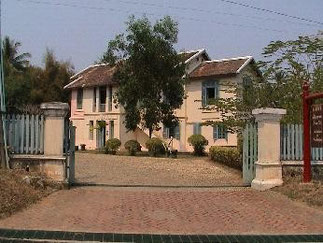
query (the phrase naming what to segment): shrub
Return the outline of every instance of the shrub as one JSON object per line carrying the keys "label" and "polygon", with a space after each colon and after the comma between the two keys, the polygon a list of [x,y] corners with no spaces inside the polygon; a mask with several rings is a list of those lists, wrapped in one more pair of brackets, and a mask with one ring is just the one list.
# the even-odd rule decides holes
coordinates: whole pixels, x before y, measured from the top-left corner
{"label": "shrub", "polygon": [[111,154],[115,155],[117,151],[121,145],[121,141],[119,139],[115,138],[111,138],[106,141],[105,152],[105,153],[110,154]]}
{"label": "shrub", "polygon": [[155,157],[161,155],[165,154],[165,147],[162,140],[158,138],[152,138],[148,140],[147,140],[146,144],[145,144],[147,148],[150,155]]}
{"label": "shrub", "polygon": [[195,134],[197,135],[193,135],[188,138],[188,141],[191,146],[193,146],[194,150],[194,155],[200,156],[204,155],[205,150],[205,146],[208,145],[208,141],[204,136]]}
{"label": "shrub", "polygon": [[214,161],[221,163],[227,166],[241,170],[242,170],[242,158],[241,154],[238,149],[239,148],[235,148],[212,146],[209,151],[210,158]]}
{"label": "shrub", "polygon": [[141,151],[141,147],[140,143],[136,140],[130,140],[126,142],[124,146],[126,150],[128,150],[129,155],[133,155],[132,156],[136,155],[137,152]]}

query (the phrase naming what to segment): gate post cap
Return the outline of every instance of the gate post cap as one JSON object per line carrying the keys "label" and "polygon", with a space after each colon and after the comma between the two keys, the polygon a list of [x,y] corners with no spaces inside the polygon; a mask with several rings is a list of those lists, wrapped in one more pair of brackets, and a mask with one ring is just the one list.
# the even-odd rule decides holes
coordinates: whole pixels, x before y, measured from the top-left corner
{"label": "gate post cap", "polygon": [[65,117],[69,111],[70,109],[68,104],[67,103],[57,102],[49,102],[47,103],[42,103],[40,107],[43,111],[46,117]]}
{"label": "gate post cap", "polygon": [[258,121],[262,121],[266,120],[271,121],[279,121],[282,117],[282,116],[286,114],[286,109],[274,108],[260,108],[252,110],[252,113],[255,117],[257,122]]}

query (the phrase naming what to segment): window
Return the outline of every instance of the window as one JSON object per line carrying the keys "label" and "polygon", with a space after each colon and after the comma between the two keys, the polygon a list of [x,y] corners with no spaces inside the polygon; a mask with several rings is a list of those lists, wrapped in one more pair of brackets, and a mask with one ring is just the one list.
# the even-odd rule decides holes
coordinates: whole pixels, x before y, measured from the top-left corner
{"label": "window", "polygon": [[105,112],[106,110],[106,87],[104,86],[105,87],[100,87],[99,90],[99,112]]}
{"label": "window", "polygon": [[113,95],[112,90],[112,86],[109,86],[109,98],[108,111],[112,111],[112,97]]}
{"label": "window", "polygon": [[77,92],[77,109],[82,109],[83,99],[83,89],[78,89]]}
{"label": "window", "polygon": [[92,119],[90,122],[89,120],[89,140],[93,140],[93,135],[94,127],[94,123]]}
{"label": "window", "polygon": [[97,93],[96,95],[97,90],[95,87],[93,90],[93,110],[91,111],[96,112],[96,103]]}
{"label": "window", "polygon": [[215,125],[217,126],[213,127],[213,136],[214,140],[219,139],[227,139],[227,135],[228,133],[226,127],[223,125]]}
{"label": "window", "polygon": [[215,99],[219,98],[219,91],[218,82],[213,80],[207,80],[209,81],[204,81],[202,84],[202,106],[205,106],[211,104]]}
{"label": "window", "polygon": [[193,135],[197,135],[201,134],[201,124],[199,123],[194,123],[193,126]]}
{"label": "window", "polygon": [[172,137],[178,140],[180,140],[180,125],[178,125],[176,126],[168,127],[164,126],[163,131],[163,137],[167,139],[171,138]]}
{"label": "window", "polygon": [[114,121],[110,121],[109,124],[109,136],[110,140],[112,138],[114,138]]}
{"label": "window", "polygon": [[251,77],[247,76],[244,76],[243,79],[243,86],[244,88],[248,88],[252,85],[252,81]]}

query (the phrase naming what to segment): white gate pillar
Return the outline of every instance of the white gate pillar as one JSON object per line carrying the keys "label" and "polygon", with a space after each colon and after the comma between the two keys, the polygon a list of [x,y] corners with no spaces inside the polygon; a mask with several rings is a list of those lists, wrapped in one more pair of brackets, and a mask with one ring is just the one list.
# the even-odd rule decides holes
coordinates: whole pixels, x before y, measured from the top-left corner
{"label": "white gate pillar", "polygon": [[42,103],[41,108],[43,111],[45,116],[44,133],[44,154],[47,155],[62,156],[63,154],[64,127],[64,120],[69,110],[69,106],[67,103],[53,102],[48,103]]}
{"label": "white gate pillar", "polygon": [[262,108],[259,109],[255,109],[251,112],[255,117],[258,124],[258,160],[255,164],[256,170],[256,175],[255,179],[251,182],[251,187],[258,190],[264,190],[269,189],[273,187],[282,185],[283,182],[282,177],[282,165],[280,159],[280,121],[282,116],[286,114],[286,109]]}

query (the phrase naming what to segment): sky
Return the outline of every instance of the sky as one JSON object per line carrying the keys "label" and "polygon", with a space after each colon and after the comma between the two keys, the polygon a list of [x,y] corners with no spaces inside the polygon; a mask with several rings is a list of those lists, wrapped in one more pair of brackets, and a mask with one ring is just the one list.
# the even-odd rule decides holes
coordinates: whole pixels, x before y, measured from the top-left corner
{"label": "sky", "polygon": [[[179,25],[179,34],[176,49],[179,51],[205,48],[212,59],[218,59],[251,55],[257,60],[261,59],[262,49],[272,41],[296,39],[300,35],[312,35],[323,29],[323,25],[304,21],[250,8],[243,7],[223,0],[1,0],[1,28],[2,36],[7,35],[11,38],[22,43],[21,52],[28,52],[32,54],[31,63],[37,65],[43,65],[43,58],[46,48],[52,49],[59,60],[70,61],[78,71],[96,62],[106,49],[108,41],[114,38],[117,34],[125,32],[125,23],[131,14],[141,18],[144,14],[153,22],[169,14]],[[323,22],[323,0],[231,0],[235,2],[255,6],[302,18]]]}

